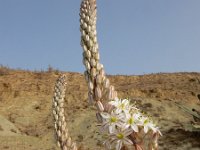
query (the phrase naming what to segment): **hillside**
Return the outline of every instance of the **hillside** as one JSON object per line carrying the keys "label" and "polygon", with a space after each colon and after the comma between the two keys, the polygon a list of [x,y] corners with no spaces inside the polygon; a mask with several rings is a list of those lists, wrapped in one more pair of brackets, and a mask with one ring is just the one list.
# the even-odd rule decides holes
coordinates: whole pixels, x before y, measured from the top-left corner
{"label": "hillside", "polygon": [[[52,110],[52,96],[55,82],[59,75],[59,71],[35,72],[9,69],[4,67],[0,67],[0,150],[57,150],[56,142],[54,138],[54,134]],[[199,134],[193,132],[185,131],[184,126],[190,123],[194,118],[176,106],[173,102],[177,102],[190,108],[194,108],[200,111],[200,100],[198,99],[200,92],[200,73],[172,73],[170,74],[163,73],[138,76],[125,76],[117,75],[108,77],[117,90],[120,98],[129,98],[133,101],[136,101],[138,107],[154,118],[158,124],[163,135],[160,139],[159,144],[161,150],[200,150],[200,138]],[[88,150],[101,150],[101,144],[97,128],[96,129],[97,124],[95,116],[95,108],[87,105],[87,86],[83,74],[67,72],[65,72],[68,78],[68,83],[65,102],[67,121],[69,126],[69,130],[74,140],[76,140],[81,149]]]}

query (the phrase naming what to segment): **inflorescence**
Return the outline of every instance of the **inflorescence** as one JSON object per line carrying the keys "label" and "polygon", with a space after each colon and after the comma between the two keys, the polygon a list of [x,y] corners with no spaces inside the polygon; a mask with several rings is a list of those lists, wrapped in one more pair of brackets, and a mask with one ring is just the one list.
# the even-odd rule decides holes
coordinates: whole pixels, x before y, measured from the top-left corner
{"label": "inflorescence", "polygon": [[134,145],[135,147],[139,148],[142,140],[142,133],[145,137],[146,134],[151,135],[152,139],[152,143],[157,144],[157,139],[159,135],[162,135],[159,129],[153,122],[150,118],[141,113],[139,109],[135,108],[137,107],[129,102],[131,101],[127,99],[120,99],[116,98],[116,99],[109,101],[108,104],[114,106],[111,112],[101,112],[100,114],[102,118],[101,129],[101,131],[106,139],[104,143],[107,149],[111,149],[116,148],[114,149],[119,150],[124,146]]}

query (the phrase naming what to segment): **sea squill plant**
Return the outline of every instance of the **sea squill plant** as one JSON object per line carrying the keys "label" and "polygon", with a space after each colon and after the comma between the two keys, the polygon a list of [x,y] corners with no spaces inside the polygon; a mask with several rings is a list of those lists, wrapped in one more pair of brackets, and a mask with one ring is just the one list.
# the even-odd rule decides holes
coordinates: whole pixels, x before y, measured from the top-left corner
{"label": "sea squill plant", "polygon": [[[88,94],[89,102],[96,105],[97,109],[96,115],[98,120],[102,126],[101,130],[105,138],[104,144],[107,149],[114,149],[119,150],[131,146],[137,150],[147,149],[152,150],[158,149],[158,145],[157,141],[161,133],[158,128],[149,117],[145,116],[134,106],[126,99],[122,100],[118,98],[117,93],[114,88],[114,86],[110,85],[109,79],[105,76],[105,72],[103,66],[99,61],[100,59],[98,42],[97,41],[97,34],[96,27],[97,13],[96,0],[82,0],[80,11],[80,21],[81,41],[81,45],[83,49],[83,63],[86,69],[85,74],[85,78],[88,84]],[[145,143],[148,142],[148,144]]]}
{"label": "sea squill plant", "polygon": [[[158,145],[157,141],[161,133],[151,119],[140,112],[140,110],[136,108],[136,106],[130,103],[130,100],[126,99],[119,99],[116,92],[114,88],[110,83],[109,79],[105,76],[105,72],[103,66],[99,61],[100,59],[98,42],[97,42],[96,19],[97,8],[96,7],[96,0],[82,0],[81,4],[80,13],[80,21],[81,41],[81,45],[83,49],[83,63],[86,67],[85,76],[88,86],[88,98],[90,104],[95,104],[97,108],[97,112],[96,115],[97,119],[101,125],[101,133],[105,140],[103,143],[106,149],[117,149],[115,150],[128,149],[143,150],[145,149],[154,150],[158,149]],[[62,150],[77,150],[76,143],[72,141],[71,137],[69,135],[66,123],[64,112],[64,103],[66,83],[66,75],[61,75],[56,82],[53,100],[53,112],[55,124],[55,128],[58,145]]]}

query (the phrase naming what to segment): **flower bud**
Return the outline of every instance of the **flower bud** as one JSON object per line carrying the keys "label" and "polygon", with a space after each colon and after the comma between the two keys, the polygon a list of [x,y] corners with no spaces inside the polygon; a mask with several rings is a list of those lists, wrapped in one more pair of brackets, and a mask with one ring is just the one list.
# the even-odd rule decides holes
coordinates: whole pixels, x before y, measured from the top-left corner
{"label": "flower bud", "polygon": [[91,92],[94,88],[93,82],[89,79],[88,86],[88,87]]}
{"label": "flower bud", "polygon": [[75,142],[74,141],[71,147],[72,147],[72,150],[78,150]]}
{"label": "flower bud", "polygon": [[56,115],[54,115],[55,120],[57,121],[59,117],[58,117],[57,113]]}
{"label": "flower bud", "polygon": [[110,83],[109,79],[106,78],[104,82],[104,86],[105,88],[109,88],[110,87]]}
{"label": "flower bud", "polygon": [[60,137],[61,137],[61,133],[59,129],[57,132],[57,136]]}
{"label": "flower bud", "polygon": [[93,47],[93,42],[94,41],[90,40],[88,42],[89,47]]}
{"label": "flower bud", "polygon": [[89,82],[90,77],[89,76],[88,72],[86,71],[85,70],[84,74],[86,82]]}
{"label": "flower bud", "polygon": [[97,63],[96,67],[98,71],[101,70],[101,64],[99,63]]}
{"label": "flower bud", "polygon": [[80,23],[82,26],[84,22],[83,19],[80,19]]}
{"label": "flower bud", "polygon": [[54,103],[54,107],[57,107],[58,105],[56,101]]}
{"label": "flower bud", "polygon": [[59,108],[60,106],[61,108],[64,107],[64,103],[62,102],[60,102],[59,104]]}
{"label": "flower bud", "polygon": [[86,16],[85,20],[86,20],[88,23],[90,19],[89,16]]}
{"label": "flower bud", "polygon": [[93,104],[94,101],[93,96],[93,95],[90,91],[88,94],[88,98],[89,104]]}
{"label": "flower bud", "polygon": [[101,58],[100,57],[99,53],[95,53],[94,57],[97,61]]}
{"label": "flower bud", "polygon": [[96,66],[96,62],[95,59],[92,58],[91,61],[91,66],[94,67]]}
{"label": "flower bud", "polygon": [[70,136],[67,141],[67,146],[70,147],[71,145],[71,143],[72,141]]}
{"label": "flower bud", "polygon": [[88,42],[90,39],[89,35],[86,35],[85,38],[86,41]]}
{"label": "flower bud", "polygon": [[[64,145],[63,148],[63,150],[68,150],[67,146]],[[64,138],[63,141],[65,141]]]}
{"label": "flower bud", "polygon": [[91,68],[90,64],[86,59],[85,62],[85,66],[87,70],[90,70]]}
{"label": "flower bud", "polygon": [[118,97],[117,92],[118,91],[114,91],[114,99]]}
{"label": "flower bud", "polygon": [[57,114],[55,110],[53,110],[53,115],[56,115]]}
{"label": "flower bud", "polygon": [[105,72],[103,68],[100,70],[100,74],[103,78],[105,76]]}
{"label": "flower bud", "polygon": [[85,16],[84,10],[81,11],[83,12],[79,14],[81,19],[84,21],[82,22],[85,22],[85,18],[84,20]]}
{"label": "flower bud", "polygon": [[[58,106],[59,104],[64,102],[64,98],[65,96],[62,92],[62,96],[61,94],[58,100],[57,98],[57,100]],[[64,88],[63,90],[65,90]]]}
{"label": "flower bud", "polygon": [[57,131],[58,129],[58,127],[56,123],[54,125],[55,130]]}
{"label": "flower bud", "polygon": [[90,31],[91,33],[91,26],[89,24],[87,29],[89,33]]}
{"label": "flower bud", "polygon": [[83,37],[87,35],[86,34],[85,30],[82,30],[81,33]]}
{"label": "flower bud", "polygon": [[[68,138],[69,137],[68,132],[69,131],[65,132],[65,137]],[[67,128],[66,129],[67,131]]]}
{"label": "flower bud", "polygon": [[89,59],[90,57],[91,59],[91,53],[88,49],[85,53],[85,57]]}
{"label": "flower bud", "polygon": [[101,84],[102,80],[102,76],[101,75],[97,75],[96,79],[96,83],[99,84]]}
{"label": "flower bud", "polygon": [[101,99],[102,95],[101,89],[99,87],[99,86],[95,88],[95,95],[97,100],[100,99]]}
{"label": "flower bud", "polygon": [[109,97],[107,98],[112,99],[116,98],[114,96],[114,91],[115,93],[114,88],[113,86],[110,86],[109,91]]}
{"label": "flower bud", "polygon": [[62,125],[62,122],[60,121],[58,121],[58,123],[59,129]]}
{"label": "flower bud", "polygon": [[99,48],[99,46],[97,42],[95,46],[96,50],[100,49]]}
{"label": "flower bud", "polygon": [[87,27],[87,25],[84,21],[83,28],[86,29]]}
{"label": "flower bud", "polygon": [[97,43],[97,38],[96,35],[93,39],[94,43]]}
{"label": "flower bud", "polygon": [[[63,115],[61,119],[63,123],[64,122],[65,122],[65,116]],[[64,115],[64,112],[63,113]],[[64,125],[65,124],[63,124],[63,125]]]}
{"label": "flower bud", "polygon": [[61,145],[59,141],[57,141],[57,146],[60,147],[61,147]]}
{"label": "flower bud", "polygon": [[103,121],[102,117],[99,112],[97,114],[96,112],[96,117],[99,122],[102,123]]}
{"label": "flower bud", "polygon": [[98,110],[98,111],[103,112],[104,111],[104,107],[102,103],[100,102],[102,101],[97,101],[96,105]]}
{"label": "flower bud", "polygon": [[96,47],[92,47],[91,51],[94,53],[98,52],[97,51]]}
{"label": "flower bud", "polygon": [[84,51],[85,52],[88,50],[86,45],[85,44],[82,46]]}
{"label": "flower bud", "polygon": [[91,76],[94,78],[95,77],[97,73],[96,74],[96,70],[97,69],[93,68],[91,70]]}

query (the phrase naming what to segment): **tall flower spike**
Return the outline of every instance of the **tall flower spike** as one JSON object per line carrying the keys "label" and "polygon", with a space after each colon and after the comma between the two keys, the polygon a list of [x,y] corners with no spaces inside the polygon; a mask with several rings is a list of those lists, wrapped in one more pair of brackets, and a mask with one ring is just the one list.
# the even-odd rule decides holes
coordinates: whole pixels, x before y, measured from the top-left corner
{"label": "tall flower spike", "polygon": [[65,118],[64,111],[64,102],[66,86],[66,77],[65,75],[61,75],[57,80],[55,85],[53,101],[53,111],[54,121],[55,129],[57,140],[58,146],[63,150],[77,150],[77,148],[76,143],[74,143],[69,135]]}
{"label": "tall flower spike", "polygon": [[[106,78],[105,73],[103,66],[100,62],[99,47],[97,39],[96,23],[97,17],[97,13],[96,0],[84,0],[81,2],[80,15],[80,23],[81,41],[81,45],[83,49],[83,63],[85,66],[86,70],[85,74],[89,89],[89,101],[91,104],[91,100],[96,100],[96,101],[104,99],[109,99],[109,92],[106,92],[106,90],[109,90],[110,85],[108,84],[109,80]],[[112,92],[111,90],[112,98],[117,96],[117,92],[113,90]],[[103,95],[101,94],[104,93]]]}

